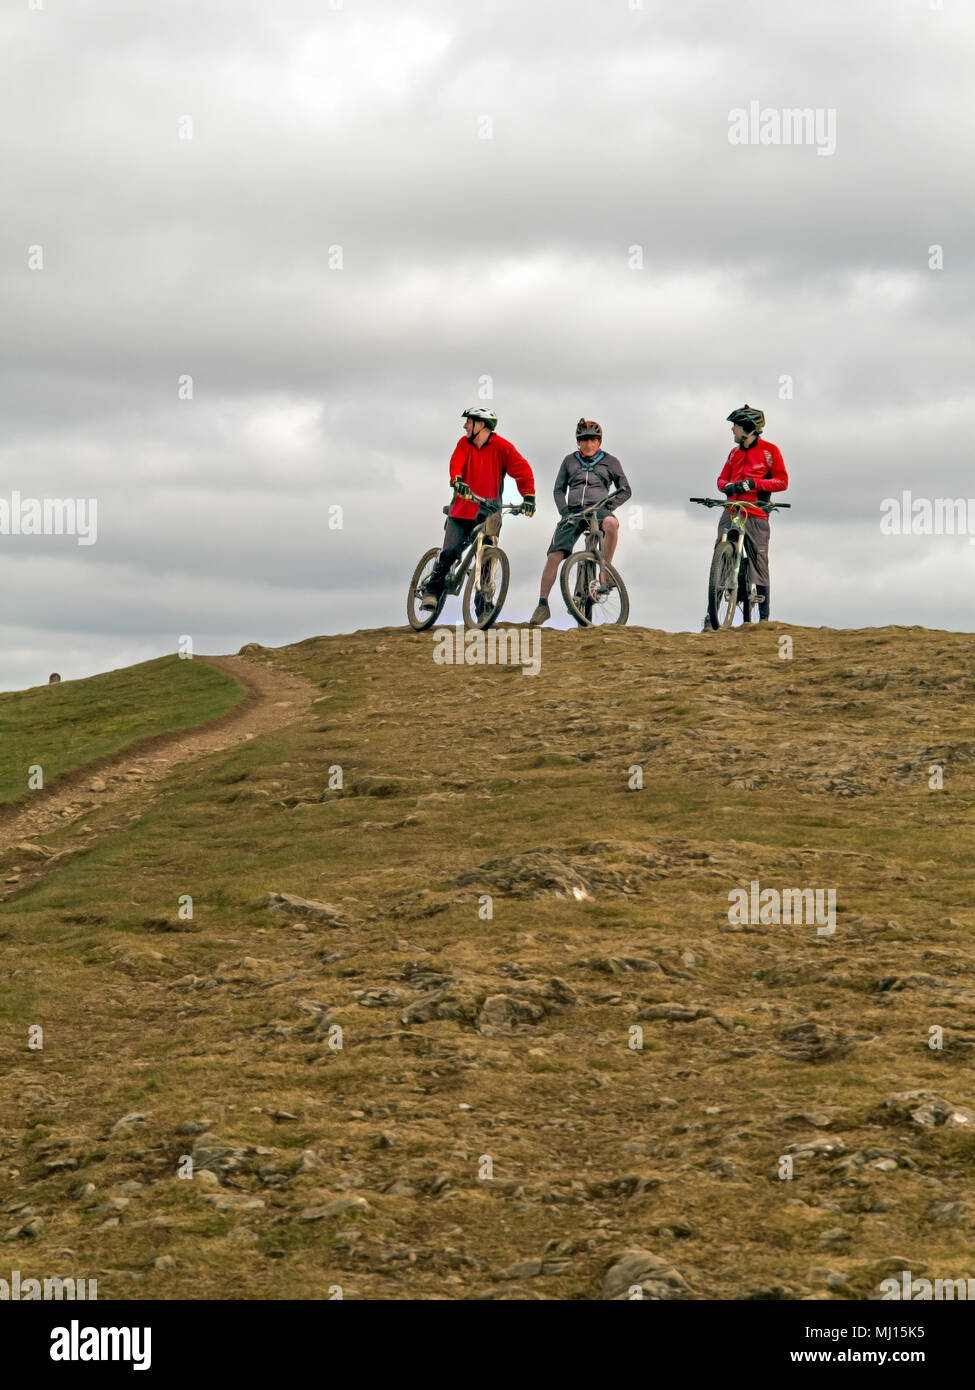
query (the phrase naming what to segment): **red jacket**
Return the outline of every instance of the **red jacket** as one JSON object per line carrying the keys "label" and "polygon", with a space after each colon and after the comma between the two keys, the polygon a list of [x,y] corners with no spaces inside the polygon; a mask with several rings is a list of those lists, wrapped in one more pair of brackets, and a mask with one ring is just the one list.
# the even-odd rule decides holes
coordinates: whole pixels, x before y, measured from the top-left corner
{"label": "red jacket", "polygon": [[[532,471],[528,463],[510,442],[493,433],[480,449],[470,443],[466,435],[459,440],[450,458],[449,473],[451,480],[459,475],[472,491],[480,497],[492,499],[500,497],[505,475],[513,477],[522,496],[534,495],[535,489]],[[477,504],[457,497],[451,508],[450,515],[459,518],[475,518],[478,510]]]}
{"label": "red jacket", "polygon": [[[720,491],[729,483],[740,482],[750,479],[756,483],[757,493],[741,494],[730,500],[745,501],[749,495],[759,500],[769,500],[768,494],[785,490],[789,482],[781,452],[778,447],[760,437],[748,450],[735,446],[731,451],[718,478],[717,486]],[[764,517],[766,513],[755,507],[749,506],[746,515]]]}

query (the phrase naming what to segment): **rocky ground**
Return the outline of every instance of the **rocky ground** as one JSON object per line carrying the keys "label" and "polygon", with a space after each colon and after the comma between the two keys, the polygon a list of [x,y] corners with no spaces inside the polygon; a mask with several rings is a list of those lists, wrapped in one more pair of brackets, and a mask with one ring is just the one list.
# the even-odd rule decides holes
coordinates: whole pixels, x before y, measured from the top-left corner
{"label": "rocky ground", "polygon": [[[543,633],[541,670],[435,664],[432,638],[390,628],[247,654],[261,678],[313,681],[317,695],[284,726],[176,766],[150,789],[137,783],[0,858],[13,898],[0,910],[3,1028],[0,1121],[0,1241],[22,1274],[98,1277],[100,1297],[553,1298],[745,1299],[870,1298],[889,1273],[966,1278],[975,1223],[975,997],[971,637],[910,628],[842,632],[770,625],[747,632],[671,635],[643,629]],[[835,930],[730,915],[729,894],[759,886],[835,892]]]}

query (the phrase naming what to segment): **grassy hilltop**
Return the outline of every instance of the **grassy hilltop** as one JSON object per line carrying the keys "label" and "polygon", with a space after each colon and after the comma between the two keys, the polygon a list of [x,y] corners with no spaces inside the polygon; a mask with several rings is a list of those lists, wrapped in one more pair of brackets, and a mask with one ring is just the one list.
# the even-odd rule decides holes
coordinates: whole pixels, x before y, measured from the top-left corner
{"label": "grassy hilltop", "polygon": [[[0,1016],[0,1200],[10,1265],[28,1274],[98,1277],[100,1297],[327,1298],[337,1284],[346,1298],[604,1297],[638,1281],[658,1297],[867,1298],[891,1269],[965,1276],[975,1227],[975,907],[975,726],[971,636],[905,628],[839,631],[770,625],[732,633],[672,635],[640,628],[542,633],[542,669],[436,665],[432,637],[395,628],[317,639],[246,658],[317,685],[316,703],[290,726],[171,769],[166,781],[103,805],[82,787],[61,828],[0,855]],[[22,798],[22,766],[42,743],[69,768],[150,734],[220,715],[241,693],[232,680],[197,663],[168,660],[56,689],[0,697],[0,799]],[[729,922],[730,890],[761,887],[836,889],[836,927]],[[626,1249],[658,1256],[605,1281]],[[319,905],[269,905],[268,894],[291,894]],[[27,1048],[30,1026],[43,1026],[43,1051]]]}
{"label": "grassy hilltop", "polygon": [[0,805],[29,800],[28,768],[41,765],[45,787],[67,771],[118,751],[135,740],[193,726],[224,714],[243,694],[239,684],[198,661],[169,656],[94,677],[0,695]]}

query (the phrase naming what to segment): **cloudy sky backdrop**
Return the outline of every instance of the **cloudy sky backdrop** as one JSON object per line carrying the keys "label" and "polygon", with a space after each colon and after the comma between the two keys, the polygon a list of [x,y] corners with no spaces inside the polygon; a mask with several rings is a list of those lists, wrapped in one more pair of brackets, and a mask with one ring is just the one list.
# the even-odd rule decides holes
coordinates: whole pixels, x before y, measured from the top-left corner
{"label": "cloudy sky backdrop", "polygon": [[[773,616],[802,625],[973,627],[975,548],[966,537],[882,536],[879,505],[887,496],[975,497],[971,152],[975,11],[961,0],[818,0],[669,0],[138,0],[20,0],[0,12],[0,146],[6,199],[0,238],[2,314],[0,497],[96,497],[99,541],[0,534],[0,689],[86,675],[171,651],[183,633],[203,652],[405,622],[404,589],[417,556],[440,536],[449,456],[485,376],[502,426],[536,470],[539,515],[505,523],[513,576],[506,617],[527,618],[555,518],[550,489],[580,414],[599,419],[643,509],[643,530],[623,528],[618,560],[631,592],[631,622],[675,631],[700,627],[714,518],[685,499],[710,492],[730,444],[726,413],[745,401],[762,406],[791,473],[790,512],[772,520]],[[752,103],[835,111],[835,154],[807,145],[731,145],[728,113]],[[929,268],[930,246],[943,247],[943,270]],[[343,529],[328,529],[332,505],[343,508]],[[29,269],[29,248],[41,246],[43,269]]]}

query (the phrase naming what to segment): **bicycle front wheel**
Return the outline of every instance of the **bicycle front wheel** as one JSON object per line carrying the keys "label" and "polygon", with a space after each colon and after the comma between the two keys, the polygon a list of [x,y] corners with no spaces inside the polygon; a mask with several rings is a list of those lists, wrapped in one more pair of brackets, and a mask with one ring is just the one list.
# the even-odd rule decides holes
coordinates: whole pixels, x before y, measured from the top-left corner
{"label": "bicycle front wheel", "polygon": [[474,559],[469,568],[463,595],[463,614],[466,627],[485,629],[491,626],[500,614],[508,589],[510,573],[509,561],[505,553],[496,545],[485,545],[482,549],[480,560]]}
{"label": "bicycle front wheel", "polygon": [[437,607],[432,610],[425,610],[420,607],[421,595],[420,591],[432,572],[440,550],[435,547],[424,554],[417,565],[410,583],[407,598],[407,615],[411,626],[417,631],[427,630],[435,623],[441,612],[445,601],[445,594],[441,596]]}
{"label": "bicycle front wheel", "polygon": [[580,625],[590,626],[613,625],[626,625],[629,613],[629,600],[625,586],[617,570],[592,552],[583,551],[572,555],[564,562],[560,574],[560,585],[564,601],[570,613]]}
{"label": "bicycle front wheel", "polygon": [[737,605],[738,589],[738,556],[736,548],[726,541],[719,541],[713,555],[709,579],[708,604],[708,615],[712,629],[729,628],[733,625]]}

